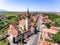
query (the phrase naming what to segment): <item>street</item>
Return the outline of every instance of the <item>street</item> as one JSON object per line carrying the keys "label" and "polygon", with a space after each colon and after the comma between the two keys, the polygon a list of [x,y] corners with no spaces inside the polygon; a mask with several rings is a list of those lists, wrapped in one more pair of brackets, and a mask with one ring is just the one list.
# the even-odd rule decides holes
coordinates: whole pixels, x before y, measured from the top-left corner
{"label": "street", "polygon": [[37,45],[38,37],[39,37],[39,33],[38,33],[33,36],[35,37],[30,37],[30,39],[27,43],[27,44],[24,45]]}

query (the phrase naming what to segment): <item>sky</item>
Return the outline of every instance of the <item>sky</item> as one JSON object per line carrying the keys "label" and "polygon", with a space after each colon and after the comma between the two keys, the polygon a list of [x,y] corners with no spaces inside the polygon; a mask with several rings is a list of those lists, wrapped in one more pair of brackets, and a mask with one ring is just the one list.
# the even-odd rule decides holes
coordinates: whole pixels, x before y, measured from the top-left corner
{"label": "sky", "polygon": [[27,9],[28,7],[30,11],[34,11],[47,12],[60,12],[60,0],[0,0],[0,9],[6,10],[9,11],[26,11]]}

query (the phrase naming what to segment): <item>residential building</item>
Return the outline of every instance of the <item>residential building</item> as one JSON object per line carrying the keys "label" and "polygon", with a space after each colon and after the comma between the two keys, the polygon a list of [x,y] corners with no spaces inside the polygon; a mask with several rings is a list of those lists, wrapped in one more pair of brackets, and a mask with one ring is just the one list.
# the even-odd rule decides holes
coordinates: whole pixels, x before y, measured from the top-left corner
{"label": "residential building", "polygon": [[42,41],[42,45],[60,45],[57,43],[50,42],[44,41]]}

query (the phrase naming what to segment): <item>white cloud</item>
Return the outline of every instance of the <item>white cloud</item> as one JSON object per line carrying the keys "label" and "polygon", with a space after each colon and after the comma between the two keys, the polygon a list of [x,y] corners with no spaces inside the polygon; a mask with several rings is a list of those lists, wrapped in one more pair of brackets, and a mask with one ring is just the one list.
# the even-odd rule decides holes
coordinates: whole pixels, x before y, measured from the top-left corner
{"label": "white cloud", "polygon": [[0,3],[2,3],[7,0],[0,0]]}
{"label": "white cloud", "polygon": [[7,0],[0,0],[0,4],[4,4]]}
{"label": "white cloud", "polygon": [[7,0],[0,0],[0,8],[1,10],[3,6],[4,8],[5,3]]}
{"label": "white cloud", "polygon": [[4,2],[6,0],[0,0],[0,7]]}

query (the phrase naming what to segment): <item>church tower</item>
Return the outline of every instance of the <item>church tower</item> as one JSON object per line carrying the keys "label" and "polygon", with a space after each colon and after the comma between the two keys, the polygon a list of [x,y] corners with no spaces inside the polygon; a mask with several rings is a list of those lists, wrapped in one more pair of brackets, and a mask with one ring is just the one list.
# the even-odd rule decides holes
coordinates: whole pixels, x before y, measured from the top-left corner
{"label": "church tower", "polygon": [[26,31],[30,30],[30,19],[29,8],[27,10],[26,18],[25,23],[26,21]]}

